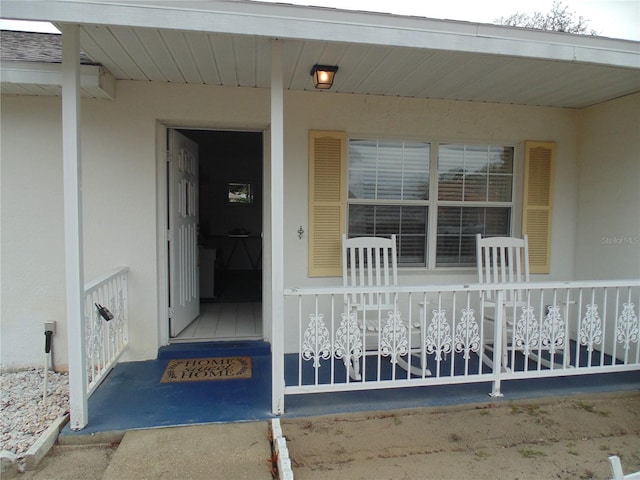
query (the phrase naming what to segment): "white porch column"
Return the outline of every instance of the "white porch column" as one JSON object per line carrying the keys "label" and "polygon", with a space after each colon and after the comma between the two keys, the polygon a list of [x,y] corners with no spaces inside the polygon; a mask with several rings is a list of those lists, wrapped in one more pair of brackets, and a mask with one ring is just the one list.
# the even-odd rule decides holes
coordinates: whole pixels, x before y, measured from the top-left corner
{"label": "white porch column", "polygon": [[87,382],[85,353],[84,296],[83,261],[81,166],[80,141],[80,62],[79,31],[78,25],[63,25],[62,30],[63,51],[62,56],[62,105],[63,151],[64,211],[66,290],[70,408],[70,426],[74,431],[84,428],[88,422]]}
{"label": "white porch column", "polygon": [[271,46],[272,50],[271,69],[271,233],[271,249],[272,267],[271,271],[272,335],[272,413],[278,415],[284,413],[284,294],[284,247],[283,243],[284,229],[283,195],[284,189],[284,167],[283,163],[284,147],[284,116],[283,99],[284,89],[283,84],[282,45],[279,40],[273,40]]}

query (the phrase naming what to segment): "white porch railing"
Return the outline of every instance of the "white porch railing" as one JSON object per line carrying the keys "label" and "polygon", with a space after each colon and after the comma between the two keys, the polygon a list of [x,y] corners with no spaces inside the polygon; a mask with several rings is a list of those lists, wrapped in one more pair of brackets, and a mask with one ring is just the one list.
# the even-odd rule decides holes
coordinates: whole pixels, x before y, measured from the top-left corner
{"label": "white porch railing", "polygon": [[[128,267],[121,267],[110,273],[96,279],[85,285],[86,373],[88,377],[87,390],[88,397],[95,390],[113,367],[128,344]],[[107,321],[99,312],[97,305],[106,307],[113,317]]]}
{"label": "white porch railing", "polygon": [[[286,311],[297,310],[297,318],[286,323],[285,330],[289,344],[294,338],[298,348],[294,355],[285,355],[285,395],[324,392],[483,382],[493,382],[492,395],[501,395],[501,382],[514,379],[535,378],[640,370],[640,326],[637,307],[640,303],[640,280],[511,284],[507,290],[518,290],[521,295],[518,304],[506,304],[504,288],[475,285],[441,286],[407,286],[372,288],[354,288],[346,287],[285,289]],[[380,296],[390,292],[394,295],[393,309],[363,312],[350,303],[351,293],[367,293]],[[356,371],[349,376],[346,365],[354,365]],[[491,308],[489,299],[504,308]]]}

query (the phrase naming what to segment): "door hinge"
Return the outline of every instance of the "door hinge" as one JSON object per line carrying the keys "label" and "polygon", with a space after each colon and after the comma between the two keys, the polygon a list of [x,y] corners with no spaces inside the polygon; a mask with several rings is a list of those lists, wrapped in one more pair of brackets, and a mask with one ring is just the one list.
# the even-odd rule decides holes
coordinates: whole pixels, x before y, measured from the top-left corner
{"label": "door hinge", "polygon": [[175,309],[173,307],[169,307],[168,309],[168,313],[169,319],[171,319],[175,317]]}
{"label": "door hinge", "polygon": [[169,242],[173,242],[174,240],[174,231],[173,229],[169,229],[167,232],[167,238]]}

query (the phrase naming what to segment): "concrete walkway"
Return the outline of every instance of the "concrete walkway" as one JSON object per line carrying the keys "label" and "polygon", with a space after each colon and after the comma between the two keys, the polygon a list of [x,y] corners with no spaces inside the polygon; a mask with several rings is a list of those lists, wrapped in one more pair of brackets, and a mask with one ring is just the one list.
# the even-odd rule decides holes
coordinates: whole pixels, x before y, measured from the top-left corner
{"label": "concrete walkway", "polygon": [[216,424],[128,431],[113,456],[103,476],[103,480],[117,480],[146,479],[161,480],[170,479],[183,480],[187,478],[194,480],[203,479],[225,479],[250,480],[271,479],[269,460],[271,456],[271,448],[268,436],[269,425],[267,421],[246,423]]}

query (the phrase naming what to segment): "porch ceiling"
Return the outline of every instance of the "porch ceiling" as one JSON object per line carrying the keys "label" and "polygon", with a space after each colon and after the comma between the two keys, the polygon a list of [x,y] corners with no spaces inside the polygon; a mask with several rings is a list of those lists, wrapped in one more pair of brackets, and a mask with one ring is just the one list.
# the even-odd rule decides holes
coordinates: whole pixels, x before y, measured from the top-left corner
{"label": "porch ceiling", "polygon": [[[175,4],[190,8],[177,15],[175,9],[168,12],[166,6],[173,2],[158,2],[154,10],[152,2],[127,2],[148,15],[123,19],[122,13],[105,10],[102,21],[89,8],[77,13],[78,2],[43,2],[44,13],[39,17],[62,24],[64,18],[75,22],[74,14],[81,17],[81,48],[92,61],[105,67],[116,79],[266,88],[270,86],[270,41],[275,37],[283,39],[284,87],[293,90],[314,90],[309,72],[313,63],[339,65],[339,70],[331,92],[576,108],[580,108],[640,91],[640,42],[587,37],[476,24],[286,5],[248,2],[209,2],[206,10],[191,8],[194,4],[201,8],[202,2]],[[20,13],[19,2],[3,0],[3,9]],[[44,8],[64,3],[65,11]],[[156,24],[173,25],[174,29],[154,27],[154,14]]]}

